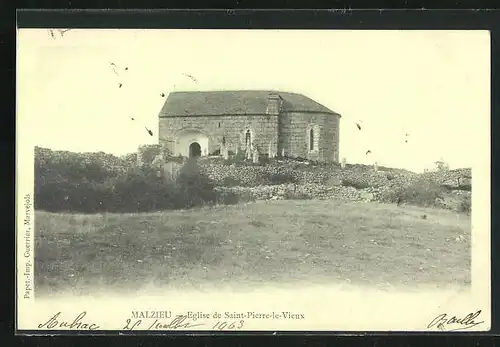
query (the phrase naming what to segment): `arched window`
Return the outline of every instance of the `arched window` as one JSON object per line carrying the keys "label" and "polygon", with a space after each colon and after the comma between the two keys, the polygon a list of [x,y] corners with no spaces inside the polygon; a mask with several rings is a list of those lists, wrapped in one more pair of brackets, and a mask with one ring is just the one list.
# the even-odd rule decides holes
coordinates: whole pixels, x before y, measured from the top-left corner
{"label": "arched window", "polygon": [[314,150],[314,130],[312,127],[309,131],[309,150]]}
{"label": "arched window", "polygon": [[307,128],[307,132],[306,134],[307,138],[308,150],[311,151],[317,151],[319,147],[319,129],[317,125],[311,125]]}
{"label": "arched window", "polygon": [[247,147],[251,145],[251,134],[250,130],[247,130],[245,136],[245,144]]}

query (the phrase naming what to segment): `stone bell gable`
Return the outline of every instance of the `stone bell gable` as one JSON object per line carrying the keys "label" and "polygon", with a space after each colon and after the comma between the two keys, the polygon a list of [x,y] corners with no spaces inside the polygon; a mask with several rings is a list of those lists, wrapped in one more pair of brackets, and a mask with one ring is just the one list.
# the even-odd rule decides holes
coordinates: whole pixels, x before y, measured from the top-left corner
{"label": "stone bell gable", "polygon": [[340,115],[304,95],[290,92],[255,90],[241,90],[237,91],[195,91],[170,93],[159,114],[159,142],[175,155],[190,156],[203,156],[215,154],[223,155],[219,151],[225,147],[232,153],[258,150],[259,154],[274,156],[284,154],[288,156],[307,158],[314,160],[338,162],[339,130]]}

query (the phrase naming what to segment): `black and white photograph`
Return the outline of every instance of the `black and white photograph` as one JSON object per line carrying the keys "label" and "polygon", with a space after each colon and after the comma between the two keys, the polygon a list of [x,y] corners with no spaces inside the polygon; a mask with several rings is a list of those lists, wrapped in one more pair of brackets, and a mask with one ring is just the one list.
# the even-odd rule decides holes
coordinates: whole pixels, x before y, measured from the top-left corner
{"label": "black and white photograph", "polygon": [[490,40],[488,31],[362,30],[194,30],[46,29],[17,29],[17,290],[18,328],[29,330],[149,330],[244,331],[248,330],[375,331],[485,331],[490,329]]}

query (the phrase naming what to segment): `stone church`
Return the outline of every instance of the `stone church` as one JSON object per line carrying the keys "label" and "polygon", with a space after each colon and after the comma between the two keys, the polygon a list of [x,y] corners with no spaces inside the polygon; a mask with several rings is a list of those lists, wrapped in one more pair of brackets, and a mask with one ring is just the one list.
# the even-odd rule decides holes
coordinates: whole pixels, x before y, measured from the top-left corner
{"label": "stone church", "polygon": [[256,151],[261,155],[273,157],[282,155],[326,162],[339,162],[339,129],[340,115],[306,96],[297,93],[256,90],[241,90],[239,91],[195,91],[170,93],[159,114],[159,144],[175,155],[190,156],[203,156],[220,154],[223,147],[230,153]]}

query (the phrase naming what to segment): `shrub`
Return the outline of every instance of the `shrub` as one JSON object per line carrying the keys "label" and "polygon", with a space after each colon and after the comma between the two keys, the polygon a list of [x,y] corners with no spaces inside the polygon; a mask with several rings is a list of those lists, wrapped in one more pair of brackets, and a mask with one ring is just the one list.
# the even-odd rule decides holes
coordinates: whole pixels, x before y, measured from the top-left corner
{"label": "shrub", "polygon": [[118,178],[113,182],[110,183],[113,194],[112,204],[105,210],[117,212],[143,212],[179,208],[178,203],[178,194],[175,185],[166,183],[163,176],[158,176],[158,170],[147,165],[136,170],[130,170],[124,175]]}
{"label": "shrub", "polygon": [[221,185],[226,187],[245,186],[245,184],[239,180],[233,177],[226,177],[221,181]]}
{"label": "shrub", "polygon": [[382,194],[382,201],[387,202],[394,203],[398,202],[425,207],[437,206],[444,198],[447,189],[428,179],[421,179],[414,181],[407,185],[403,186],[394,186],[385,190]]}
{"label": "shrub", "polygon": [[166,156],[165,158],[165,162],[173,162],[177,163],[182,164],[186,161],[184,157],[180,155],[176,156]]}
{"label": "shrub", "polygon": [[417,205],[422,206],[435,206],[437,200],[442,200],[444,196],[445,189],[438,184],[429,180],[421,179],[416,181],[408,186],[403,190],[402,199],[408,203]]}
{"label": "shrub", "polygon": [[306,158],[301,157],[297,157],[285,156],[285,158],[294,160],[295,161],[306,163],[313,163],[314,165],[315,161],[310,160]]}
{"label": "shrub", "polygon": [[120,157],[120,161],[122,162],[122,167],[125,168],[134,166],[137,162],[137,153],[130,153]]}
{"label": "shrub", "polygon": [[288,191],[284,194],[283,198],[286,200],[307,200],[311,199],[311,196],[310,196],[304,192],[300,191],[301,192]]}
{"label": "shrub", "polygon": [[460,201],[458,207],[458,212],[469,214],[470,214],[471,210],[471,197],[469,196],[464,196]]}
{"label": "shrub", "polygon": [[456,188],[457,190],[470,191],[472,190],[471,184],[459,184],[457,188]]}
{"label": "shrub", "polygon": [[267,165],[271,163],[272,162],[271,157],[270,159],[268,155],[261,155],[259,158],[259,164],[262,165]]}
{"label": "shrub", "polygon": [[217,202],[218,204],[229,205],[237,204],[240,200],[240,196],[234,192],[228,191],[224,191],[220,192],[217,192]]}
{"label": "shrub", "polygon": [[188,208],[210,204],[214,204],[216,200],[215,184],[206,174],[201,171],[196,159],[189,159],[179,171],[176,180],[175,184],[179,194],[180,205],[184,208]]}
{"label": "shrub", "polygon": [[246,159],[245,158],[244,154],[243,154],[240,152],[236,155],[229,157],[226,161],[225,159],[223,163],[226,165],[240,164],[244,164]]}
{"label": "shrub", "polygon": [[152,163],[152,162],[157,155],[165,153],[164,152],[164,148],[160,145],[142,145],[144,146],[140,146],[139,150],[142,154],[142,158],[143,162],[148,164]]}
{"label": "shrub", "polygon": [[391,187],[387,187],[380,192],[380,200],[381,202],[390,203],[394,203],[398,202],[398,200],[402,194],[403,189],[402,187],[398,187],[390,186]]}
{"label": "shrub", "polygon": [[168,209],[185,208],[215,202],[215,195],[213,185],[207,177],[199,172],[196,163],[189,163],[182,168],[178,180],[169,183],[159,169],[146,164],[140,167],[133,165],[121,166],[119,170],[110,169],[111,165],[120,166],[123,159],[98,153],[94,154],[86,154],[63,152],[56,152],[38,148],[35,153],[35,208],[54,212],[61,211],[87,213],[106,212],[142,212]]}
{"label": "shrub", "polygon": [[297,179],[292,173],[284,172],[280,172],[276,173],[269,173],[266,178],[270,185],[277,185],[293,183],[297,183]]}
{"label": "shrub", "polygon": [[352,187],[358,189],[365,189],[370,187],[370,185],[368,183],[351,179],[347,178],[343,178],[341,182],[342,186],[348,187]]}
{"label": "shrub", "polygon": [[326,177],[323,182],[325,185],[330,186],[338,186],[342,185],[342,180],[337,176],[329,175],[331,176],[326,176]]}

